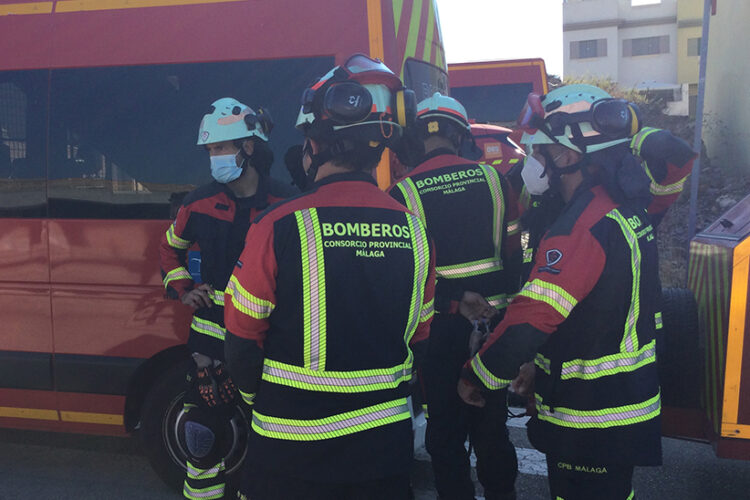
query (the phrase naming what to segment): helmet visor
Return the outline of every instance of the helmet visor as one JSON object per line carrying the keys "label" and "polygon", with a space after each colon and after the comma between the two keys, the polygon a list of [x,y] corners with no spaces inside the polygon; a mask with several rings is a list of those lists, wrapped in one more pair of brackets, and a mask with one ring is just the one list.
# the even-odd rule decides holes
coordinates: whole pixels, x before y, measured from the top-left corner
{"label": "helmet visor", "polygon": [[540,96],[534,93],[530,93],[527,98],[527,101],[522,110],[517,120],[517,123],[520,128],[525,131],[532,132],[539,128],[544,122],[544,110],[542,105]]}

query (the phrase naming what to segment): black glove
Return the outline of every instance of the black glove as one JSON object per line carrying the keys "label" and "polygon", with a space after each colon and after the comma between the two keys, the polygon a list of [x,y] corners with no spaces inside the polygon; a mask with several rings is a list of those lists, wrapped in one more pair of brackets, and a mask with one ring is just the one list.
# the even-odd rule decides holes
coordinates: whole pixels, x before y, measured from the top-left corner
{"label": "black glove", "polygon": [[223,366],[213,367],[210,366],[198,369],[196,375],[196,381],[199,395],[209,407],[213,407],[230,404],[235,401],[237,390],[231,378]]}

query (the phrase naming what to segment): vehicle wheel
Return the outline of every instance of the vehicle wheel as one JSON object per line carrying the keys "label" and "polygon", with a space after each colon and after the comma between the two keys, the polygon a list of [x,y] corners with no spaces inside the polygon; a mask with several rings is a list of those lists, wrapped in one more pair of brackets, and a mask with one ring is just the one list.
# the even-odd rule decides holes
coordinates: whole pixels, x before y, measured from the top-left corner
{"label": "vehicle wheel", "polygon": [[662,400],[665,405],[682,408],[700,408],[700,389],[703,370],[699,332],[697,305],[692,290],[677,288],[667,288],[662,291],[662,307],[663,329],[657,332],[657,351],[659,372],[662,389]]}
{"label": "vehicle wheel", "polygon": [[[167,370],[153,385],[147,394],[143,405],[139,435],[142,447],[156,473],[164,482],[178,491],[182,491],[186,470],[186,459],[187,455],[179,438],[177,429],[185,415],[183,408],[183,400],[185,388],[185,377],[191,361],[186,361]],[[249,429],[249,419],[243,408],[238,406],[232,418],[228,424],[229,440],[224,454],[227,473],[227,482],[231,482],[230,476],[238,471],[248,451],[247,440]]]}

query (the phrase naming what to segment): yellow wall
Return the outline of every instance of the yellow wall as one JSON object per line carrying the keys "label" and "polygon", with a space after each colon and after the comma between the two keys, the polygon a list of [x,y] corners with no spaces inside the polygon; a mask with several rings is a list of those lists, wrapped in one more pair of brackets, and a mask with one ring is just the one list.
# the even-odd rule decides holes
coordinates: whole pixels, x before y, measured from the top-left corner
{"label": "yellow wall", "polygon": [[721,0],[718,4],[717,14],[711,17],[707,66],[705,107],[703,137],[710,157],[729,167],[738,167],[750,176],[750,92],[748,85],[750,81],[750,65],[747,60],[746,49],[750,44],[750,31],[746,22],[750,17],[750,0]]}
{"label": "yellow wall", "polygon": [[[704,0],[678,0],[677,9],[678,28],[677,43],[678,71],[677,78],[679,83],[697,83],[699,78],[699,56],[688,56],[688,39],[701,37],[702,30],[700,25],[702,21]],[[697,22],[698,26],[682,26],[685,24],[695,24]]]}

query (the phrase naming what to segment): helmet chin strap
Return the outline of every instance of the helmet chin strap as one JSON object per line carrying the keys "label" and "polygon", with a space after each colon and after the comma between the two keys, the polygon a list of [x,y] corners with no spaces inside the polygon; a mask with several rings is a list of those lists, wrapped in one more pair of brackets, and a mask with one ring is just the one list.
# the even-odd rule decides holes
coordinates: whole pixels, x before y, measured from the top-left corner
{"label": "helmet chin strap", "polygon": [[584,153],[579,161],[565,167],[558,167],[549,153],[543,149],[542,154],[545,160],[545,170],[548,174],[550,178],[550,186],[559,189],[561,176],[574,173],[579,170],[581,170],[584,178],[588,179],[589,176],[586,168],[591,162],[590,154]]}
{"label": "helmet chin strap", "polygon": [[307,172],[306,177],[305,188],[310,189],[314,183],[320,166],[331,160],[333,156],[331,149],[327,149],[316,154],[310,154],[311,164]]}

